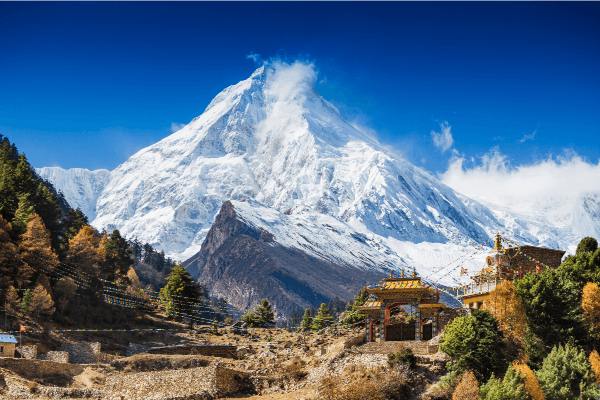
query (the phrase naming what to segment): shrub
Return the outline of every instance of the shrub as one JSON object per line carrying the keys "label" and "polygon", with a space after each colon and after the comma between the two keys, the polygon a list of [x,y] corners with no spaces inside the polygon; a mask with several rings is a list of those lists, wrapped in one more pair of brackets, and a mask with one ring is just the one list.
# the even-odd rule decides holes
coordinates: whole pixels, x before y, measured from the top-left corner
{"label": "shrub", "polygon": [[536,376],[546,396],[550,400],[569,400],[573,399],[590,400],[600,398],[600,391],[595,382],[595,377],[590,363],[587,359],[583,350],[568,344],[563,347],[561,345],[554,347],[550,353],[544,360],[541,369],[536,372]]}
{"label": "shrub", "polygon": [[482,400],[528,400],[530,397],[528,393],[525,389],[525,385],[524,378],[520,371],[518,371],[511,367],[509,367],[503,379],[491,377],[480,389],[480,396]]}
{"label": "shrub", "polygon": [[439,347],[441,351],[445,352],[454,360],[450,368],[457,373],[462,373],[467,370],[471,370],[479,380],[487,380],[494,373],[499,374],[505,371],[507,364],[504,353],[505,346],[502,333],[499,329],[497,320],[486,310],[473,310],[472,314],[456,318],[451,324],[446,327],[443,340]]}
{"label": "shrub", "polygon": [[396,353],[392,353],[388,354],[388,363],[391,367],[398,363],[402,363],[407,364],[413,369],[417,362],[417,358],[413,353],[412,349],[408,348]]}
{"label": "shrub", "polygon": [[452,396],[452,400],[475,400],[479,399],[479,385],[477,380],[475,376],[472,371],[467,371],[463,375]]}

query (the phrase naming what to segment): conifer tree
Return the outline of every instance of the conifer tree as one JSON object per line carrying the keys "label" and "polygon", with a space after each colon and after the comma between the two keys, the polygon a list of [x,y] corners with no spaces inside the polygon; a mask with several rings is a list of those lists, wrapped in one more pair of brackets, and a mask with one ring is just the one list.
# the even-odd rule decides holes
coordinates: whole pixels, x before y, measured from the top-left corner
{"label": "conifer tree", "polygon": [[311,329],[310,328],[312,324],[312,317],[310,311],[311,310],[307,308],[303,316],[301,324],[301,328],[302,328],[305,330]]}
{"label": "conifer tree", "polygon": [[192,308],[187,304],[198,300],[202,293],[202,290],[183,266],[181,263],[173,268],[170,274],[167,278],[167,283],[160,292],[160,297],[166,307],[166,315],[175,316],[185,313],[191,313]]}
{"label": "conifer tree", "polygon": [[69,209],[63,221],[64,230],[63,231],[63,240],[60,246],[62,252],[67,251],[69,240],[72,239],[80,231],[82,227],[89,224],[88,219],[78,207],[77,210]]}
{"label": "conifer tree", "polygon": [[14,163],[9,160],[5,148],[0,151],[0,212],[3,217],[9,221],[12,221],[15,213],[18,207],[18,201],[16,185],[16,180],[14,172],[14,167],[10,164]]}
{"label": "conifer tree", "polygon": [[313,324],[312,328],[316,330],[320,330],[324,328],[329,325],[333,321],[333,317],[330,315],[329,310],[324,303],[322,303],[315,318],[313,318]]}
{"label": "conifer tree", "polygon": [[596,400],[600,395],[600,390],[595,382],[595,376],[592,370],[591,365],[582,349],[566,344],[564,347],[560,345],[554,347],[550,353],[544,360],[541,369],[536,372],[536,376],[548,400],[569,400],[573,399],[590,400]]}
{"label": "conifer tree", "polygon": [[104,275],[111,281],[115,281],[119,282],[126,279],[127,273],[134,262],[131,253],[129,242],[121,236],[119,231],[115,229],[110,236],[103,247],[105,258],[103,264]]}
{"label": "conifer tree", "polygon": [[68,250],[65,255],[65,262],[70,265],[78,268],[92,275],[98,275],[100,271],[100,264],[103,260],[103,251],[99,247],[100,239],[95,237],[93,228],[87,225],[80,229],[80,230],[69,242]]}
{"label": "conifer tree", "polygon": [[520,371],[518,371],[511,367],[509,367],[503,379],[495,378],[494,375],[484,384],[480,387],[480,396],[481,400],[529,400],[530,396],[525,389],[524,379]]}
{"label": "conifer tree", "polygon": [[32,296],[30,304],[30,308],[33,312],[36,319],[39,318],[40,314],[48,315],[52,315],[55,311],[54,302],[50,294],[43,285],[38,285],[32,293]]}
{"label": "conifer tree", "polygon": [[354,296],[354,301],[352,305],[350,314],[342,321],[345,324],[355,324],[362,321],[366,318],[366,315],[358,311],[357,307],[364,305],[367,301],[369,297],[369,294],[365,288],[362,289],[361,288],[355,297]]}
{"label": "conifer tree", "polygon": [[263,327],[261,328],[269,327],[275,324],[274,318],[274,314],[271,310],[271,306],[267,299],[263,299],[261,305],[253,312],[249,312],[241,319],[245,322],[251,327]]}
{"label": "conifer tree", "polygon": [[20,311],[20,304],[21,300],[20,300],[16,290],[13,286],[9,286],[6,292],[5,299],[5,307],[10,311],[15,312]]}
{"label": "conifer tree", "polygon": [[597,284],[590,282],[585,285],[583,289],[582,302],[582,313],[583,317],[587,320],[592,328],[600,332],[600,291]]}
{"label": "conifer tree", "polygon": [[11,240],[10,233],[12,229],[11,224],[5,220],[1,215],[0,217],[0,290],[6,290],[11,285],[16,285],[17,279],[16,279],[19,275],[20,269],[24,267],[18,255],[18,248]]}
{"label": "conifer tree", "polygon": [[77,290],[77,286],[75,282],[72,278],[68,277],[63,277],[54,287],[54,292],[57,297],[57,304],[62,315],[64,316],[67,309],[70,304],[72,304],[75,299],[76,294]]}
{"label": "conifer tree", "polygon": [[29,193],[19,195],[19,200],[18,207],[16,211],[12,222],[13,230],[17,235],[21,235],[26,229],[27,225],[31,218],[34,212],[34,207],[29,200]]}
{"label": "conifer tree", "polygon": [[24,153],[19,156],[19,159],[15,169],[16,194],[34,194],[36,187],[36,181],[32,171],[32,169],[28,162]]}
{"label": "conifer tree", "polygon": [[26,313],[31,313],[31,303],[33,295],[32,291],[28,288],[23,295],[20,305],[21,309]]}
{"label": "conifer tree", "polygon": [[42,219],[34,212],[27,226],[26,232],[21,237],[21,241],[19,244],[19,248],[22,259],[29,265],[37,270],[41,269],[50,270],[54,269],[59,264],[58,256],[53,252],[51,244],[51,235],[44,225]]}
{"label": "conifer tree", "polygon": [[52,248],[58,251],[60,242],[59,235],[60,231],[59,220],[62,214],[58,204],[58,198],[52,193],[48,189],[41,181],[39,184],[33,200],[35,211],[41,218],[45,226],[47,227],[51,234]]}

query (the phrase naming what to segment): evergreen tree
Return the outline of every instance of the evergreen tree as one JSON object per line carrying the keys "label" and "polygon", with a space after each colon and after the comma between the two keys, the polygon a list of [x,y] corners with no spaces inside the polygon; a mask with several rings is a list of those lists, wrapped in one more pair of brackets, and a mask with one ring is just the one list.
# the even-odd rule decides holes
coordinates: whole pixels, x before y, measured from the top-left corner
{"label": "evergreen tree", "polygon": [[521,373],[524,379],[524,387],[526,392],[528,393],[532,400],[546,400],[542,389],[533,371],[525,364],[518,363],[514,363],[513,368]]}
{"label": "evergreen tree", "polygon": [[307,330],[311,328],[312,322],[312,317],[309,309],[307,308],[303,316],[301,324],[301,328],[302,328],[305,330]]}
{"label": "evergreen tree", "polygon": [[583,350],[571,345],[567,344],[564,347],[560,345],[553,348],[549,355],[545,358],[541,369],[536,372],[537,378],[548,400],[596,400],[600,395],[600,390],[595,382],[595,376]]}
{"label": "evergreen tree", "polygon": [[366,315],[358,311],[357,307],[364,305],[367,301],[369,297],[369,293],[367,292],[366,288],[362,288],[357,294],[354,298],[350,314],[342,321],[345,324],[355,324],[364,321]]}
{"label": "evergreen tree", "polygon": [[28,288],[23,295],[20,306],[22,310],[26,313],[31,313],[31,303],[33,295],[32,291]]}
{"label": "evergreen tree", "polygon": [[58,198],[52,193],[48,189],[42,182],[40,182],[35,193],[33,200],[35,211],[41,218],[44,224],[48,229],[51,235],[52,248],[56,250],[60,249],[60,226],[59,221],[62,215],[61,211],[58,204]]}
{"label": "evergreen tree", "polygon": [[259,327],[263,328],[270,327],[275,325],[274,314],[271,310],[271,306],[267,299],[263,299],[261,305],[253,312],[249,312],[241,319],[245,322],[251,327]]}
{"label": "evergreen tree", "polygon": [[6,221],[1,215],[0,218],[0,290],[4,291],[11,285],[17,285],[17,278],[23,273],[22,269],[25,268],[18,255],[18,247],[11,241],[10,233],[12,229],[11,224]]}
{"label": "evergreen tree", "polygon": [[85,226],[89,224],[88,219],[79,208],[77,210],[69,209],[64,219],[63,224],[63,240],[60,246],[61,251],[65,252],[68,248],[68,244],[71,239]]}
{"label": "evergreen tree", "polygon": [[17,187],[14,167],[12,164],[15,162],[10,161],[5,149],[0,150],[0,212],[3,217],[9,221],[12,221],[15,213],[18,207]]}
{"label": "evergreen tree", "polygon": [[525,389],[524,379],[520,371],[516,371],[514,368],[510,367],[503,379],[495,378],[493,374],[491,378],[484,384],[480,387],[480,396],[481,400],[528,400],[531,398]]}
{"label": "evergreen tree", "polygon": [[27,161],[24,153],[19,156],[19,159],[15,169],[15,173],[16,193],[21,195],[23,194],[27,194],[29,195],[35,193],[36,187],[37,187],[36,180],[31,167]]}
{"label": "evergreen tree", "polygon": [[183,313],[188,314],[191,309],[188,303],[197,301],[202,294],[201,290],[191,276],[183,266],[180,264],[173,268],[170,274],[167,278],[167,283],[160,292],[160,297],[166,307],[166,314],[172,316],[177,316]]}
{"label": "evergreen tree", "polygon": [[333,321],[333,317],[330,315],[329,310],[324,303],[322,303],[315,318],[313,318],[313,324],[312,328],[316,330],[320,330],[324,328],[329,325]]}
{"label": "evergreen tree", "polygon": [[34,207],[31,203],[28,198],[29,194],[26,193],[19,196],[19,204],[14,217],[12,224],[15,234],[20,235],[25,231],[28,223],[32,216],[34,212]]}
{"label": "evergreen tree", "polygon": [[133,259],[131,255],[131,250],[128,241],[121,236],[119,231],[115,229],[110,236],[104,247],[105,259],[103,264],[104,274],[110,281],[119,281],[124,280],[129,269],[133,264]]}
{"label": "evergreen tree", "polygon": [[504,352],[505,344],[503,334],[499,329],[497,320],[486,310],[473,310],[471,315],[456,318],[453,322],[446,327],[442,342],[439,349],[448,354],[453,360],[452,370],[456,373],[461,373],[467,370],[471,370],[479,380],[486,381],[493,373],[500,374],[505,371],[507,364]]}
{"label": "evergreen tree", "polygon": [[37,270],[43,269],[50,270],[54,269],[59,263],[58,257],[53,251],[51,245],[51,235],[44,225],[42,220],[35,212],[27,225],[27,230],[21,237],[21,241],[19,244],[19,248],[23,261]]}
{"label": "evergreen tree", "polygon": [[595,252],[598,248],[598,243],[596,239],[591,237],[584,237],[577,246],[576,255],[582,255]]}

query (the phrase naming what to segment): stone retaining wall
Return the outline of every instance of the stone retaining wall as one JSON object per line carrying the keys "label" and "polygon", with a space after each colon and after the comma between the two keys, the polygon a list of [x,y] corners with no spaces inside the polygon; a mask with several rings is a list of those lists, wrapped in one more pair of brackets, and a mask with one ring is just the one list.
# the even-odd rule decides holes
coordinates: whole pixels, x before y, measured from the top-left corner
{"label": "stone retaining wall", "polygon": [[0,358],[0,368],[6,368],[28,379],[39,378],[44,378],[57,375],[57,374],[68,375],[78,375],[84,371],[84,367],[80,365],[59,363],[50,361],[10,358]]}
{"label": "stone retaining wall", "polygon": [[30,389],[21,385],[9,378],[6,379],[6,384],[8,391],[7,395],[11,398],[33,398],[38,399],[40,395],[52,398],[105,398],[107,392],[100,390],[84,388],[80,389],[72,388],[38,386],[34,390],[33,394]]}
{"label": "stone retaining wall", "polygon": [[140,344],[132,343],[130,343],[127,348],[126,351],[126,357],[129,357],[137,354],[144,353],[148,350],[148,346]]}
{"label": "stone retaining wall", "polygon": [[365,342],[365,333],[353,336],[352,336],[348,338],[344,341],[344,348],[350,348]]}
{"label": "stone retaining wall", "polygon": [[187,399],[212,399],[212,396],[220,396],[237,392],[248,379],[248,374],[215,365],[214,366],[176,370],[145,372],[107,377],[105,389],[112,392],[117,396],[123,396],[129,400]]}
{"label": "stone retaining wall", "polygon": [[46,355],[41,355],[37,358],[40,360],[52,361],[58,363],[62,363],[64,364],[69,363],[69,355],[67,352],[61,351],[50,351],[45,354]]}
{"label": "stone retaining wall", "polygon": [[63,343],[58,350],[68,352],[70,362],[74,364],[90,364],[97,363],[99,360],[101,345],[99,342],[93,343],[83,341],[81,342],[77,342]]}
{"label": "stone retaining wall", "polygon": [[17,346],[16,349],[19,354],[21,358],[32,359],[36,359],[37,357],[37,347],[34,345],[30,346]]}
{"label": "stone retaining wall", "polygon": [[175,346],[170,346],[150,348],[145,351],[150,354],[182,355],[198,355],[228,358],[236,358],[237,348],[236,346],[228,345],[179,345]]}

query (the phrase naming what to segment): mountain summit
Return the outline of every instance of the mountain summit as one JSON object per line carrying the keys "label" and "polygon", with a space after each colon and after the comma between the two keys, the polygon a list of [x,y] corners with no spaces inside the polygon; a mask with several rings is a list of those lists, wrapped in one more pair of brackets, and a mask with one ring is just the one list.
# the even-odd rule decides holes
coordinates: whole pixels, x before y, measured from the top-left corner
{"label": "mountain summit", "polygon": [[[199,252],[225,201],[237,201],[235,208],[241,215],[249,215],[251,207],[270,208],[283,215],[322,215],[332,218],[345,227],[343,231],[361,238],[381,254],[394,255],[387,262],[378,264],[379,271],[390,268],[416,267],[424,274],[456,258],[467,246],[485,241],[497,231],[508,232],[510,236],[535,245],[544,244],[538,237],[554,239],[527,221],[498,215],[479,203],[456,192],[422,170],[409,163],[345,120],[334,106],[321,97],[315,90],[316,73],[312,65],[298,62],[293,64],[277,63],[259,68],[247,79],[225,89],[214,98],[202,114],[180,130],[157,143],[140,151],[110,173],[79,173],[77,177],[91,176],[98,182],[82,196],[78,186],[66,187],[59,184],[61,172],[54,168],[37,170],[43,178],[49,178],[74,206],[95,211],[93,225],[100,229],[119,229],[124,236],[149,243],[176,259],[184,260]],[[258,221],[260,228],[269,231],[269,223]],[[312,255],[325,260],[329,255],[316,252]],[[286,246],[303,247],[292,240]]]}

